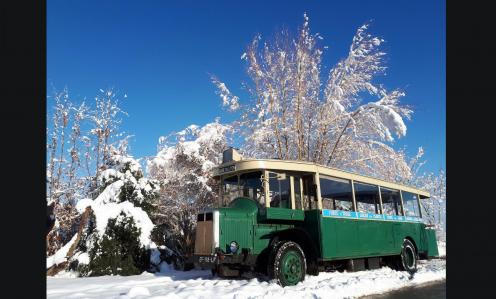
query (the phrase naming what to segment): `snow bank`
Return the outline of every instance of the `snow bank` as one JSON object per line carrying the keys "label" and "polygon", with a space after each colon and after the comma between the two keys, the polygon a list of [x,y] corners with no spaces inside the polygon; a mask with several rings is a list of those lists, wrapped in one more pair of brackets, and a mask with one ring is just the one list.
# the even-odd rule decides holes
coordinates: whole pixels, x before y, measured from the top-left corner
{"label": "snow bank", "polygon": [[83,278],[69,278],[47,277],[47,292],[48,298],[64,298],[76,296],[88,298],[136,298],[245,298],[295,298],[299,299],[310,298],[355,298],[367,295],[381,293],[401,288],[438,280],[446,279],[446,261],[437,259],[429,261],[419,261],[419,270],[412,279],[406,272],[395,271],[388,268],[383,268],[371,271],[364,271],[349,273],[321,273],[317,276],[307,276],[305,281],[295,286],[283,288],[272,282],[263,281],[259,279],[243,279],[235,280],[212,278],[209,271],[190,271],[186,272],[172,271],[157,274],[145,273],[135,276],[110,276]]}
{"label": "snow bank", "polygon": [[150,294],[149,290],[145,287],[134,287],[129,290],[125,297],[128,298],[134,298],[138,296],[150,296]]}

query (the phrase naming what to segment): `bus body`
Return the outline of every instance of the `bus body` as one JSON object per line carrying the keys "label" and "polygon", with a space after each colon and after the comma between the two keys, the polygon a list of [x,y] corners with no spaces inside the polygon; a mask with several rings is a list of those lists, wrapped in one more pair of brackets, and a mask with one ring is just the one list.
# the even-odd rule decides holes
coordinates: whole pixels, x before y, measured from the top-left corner
{"label": "bus body", "polygon": [[231,149],[224,153],[224,161],[215,171],[215,176],[219,181],[220,194],[218,207],[198,214],[194,259],[196,267],[209,268],[220,276],[237,276],[246,271],[255,271],[265,273],[282,285],[293,285],[304,279],[305,274],[313,274],[330,269],[346,269],[350,270],[373,269],[385,265],[414,273],[418,259],[425,259],[438,256],[435,231],[422,222],[421,200],[429,197],[428,193],[418,189],[307,162],[274,160],[244,160]]}

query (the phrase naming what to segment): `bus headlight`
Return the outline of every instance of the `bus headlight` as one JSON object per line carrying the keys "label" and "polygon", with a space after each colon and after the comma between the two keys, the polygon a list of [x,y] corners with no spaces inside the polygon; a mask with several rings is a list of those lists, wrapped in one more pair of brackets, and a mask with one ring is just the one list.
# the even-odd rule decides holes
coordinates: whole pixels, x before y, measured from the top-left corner
{"label": "bus headlight", "polygon": [[230,244],[230,252],[234,254],[236,253],[239,247],[238,243],[236,241],[232,241]]}

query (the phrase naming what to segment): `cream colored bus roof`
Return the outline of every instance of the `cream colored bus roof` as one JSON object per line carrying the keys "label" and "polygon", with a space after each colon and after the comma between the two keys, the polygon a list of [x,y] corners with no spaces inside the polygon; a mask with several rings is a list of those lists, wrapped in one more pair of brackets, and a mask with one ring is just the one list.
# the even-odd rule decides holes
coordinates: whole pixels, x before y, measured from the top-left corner
{"label": "cream colored bus roof", "polygon": [[[357,174],[305,161],[282,160],[266,159],[245,159],[238,161],[232,161],[224,163],[215,168],[214,173],[214,177],[225,175],[242,171],[246,171],[260,169],[264,169],[278,171],[291,171],[317,173],[320,175],[324,175],[352,180],[358,182],[376,185],[380,185],[382,187],[400,190],[417,194],[427,197],[431,197],[428,192],[412,187],[390,182],[383,180],[367,176]],[[232,169],[232,165],[234,165],[235,169]]]}

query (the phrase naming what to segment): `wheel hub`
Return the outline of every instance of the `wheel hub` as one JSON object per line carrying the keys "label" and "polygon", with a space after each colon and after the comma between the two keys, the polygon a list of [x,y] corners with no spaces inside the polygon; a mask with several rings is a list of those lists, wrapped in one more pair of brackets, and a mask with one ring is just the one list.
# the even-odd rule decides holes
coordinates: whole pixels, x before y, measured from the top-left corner
{"label": "wheel hub", "polygon": [[301,264],[299,256],[296,253],[292,252],[288,252],[284,258],[283,257],[282,270],[283,274],[288,283],[293,285],[299,282],[301,275]]}

